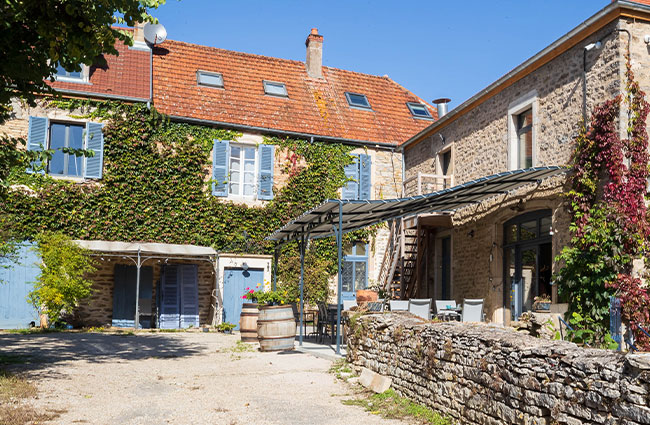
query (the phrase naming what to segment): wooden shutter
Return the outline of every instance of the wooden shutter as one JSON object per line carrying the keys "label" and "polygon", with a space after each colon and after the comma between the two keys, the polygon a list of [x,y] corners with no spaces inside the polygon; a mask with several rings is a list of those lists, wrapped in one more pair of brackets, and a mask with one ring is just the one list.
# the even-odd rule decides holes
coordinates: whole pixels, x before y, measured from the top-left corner
{"label": "wooden shutter", "polygon": [[228,169],[229,147],[229,143],[230,142],[216,139],[214,140],[213,151],[212,192],[213,196],[219,196],[224,197],[228,195]]}
{"label": "wooden shutter", "polygon": [[197,327],[199,326],[198,303],[198,269],[197,265],[183,265],[178,266],[180,271],[179,276],[179,283],[181,290],[181,316],[180,325],[183,329],[192,326]]}
{"label": "wooden shutter", "polygon": [[372,174],[371,169],[371,159],[370,155],[364,154],[359,156],[359,167],[360,171],[359,188],[359,199],[366,200],[371,199],[371,178]]}
{"label": "wooden shutter", "polygon": [[273,183],[274,161],[274,150],[275,146],[263,144],[259,146],[259,170],[258,193],[258,199],[265,200],[273,200]]}
{"label": "wooden shutter", "polygon": [[[27,148],[28,151],[42,151],[47,148],[48,122],[48,118],[44,117],[36,117],[30,116],[29,120]],[[31,166],[26,172],[34,172],[34,169],[37,169],[41,167],[41,161],[34,161]],[[44,173],[44,168],[37,171],[42,174]]]}
{"label": "wooden shutter", "polygon": [[161,280],[160,296],[161,306],[160,304],[159,327],[162,329],[175,329],[179,327],[180,320],[179,303],[179,292],[178,277],[179,273],[178,266],[165,266]]}
{"label": "wooden shutter", "polygon": [[344,169],[345,175],[349,180],[346,185],[342,189],[342,199],[350,199],[352,200],[359,199],[359,155],[355,154],[356,155],[350,155],[355,159],[350,165],[346,165]]}
{"label": "wooden shutter", "polygon": [[102,129],[104,125],[100,123],[87,122],[86,127],[85,149],[93,151],[94,155],[91,157],[84,157],[84,178],[101,179],[103,166],[103,157],[104,141]]}

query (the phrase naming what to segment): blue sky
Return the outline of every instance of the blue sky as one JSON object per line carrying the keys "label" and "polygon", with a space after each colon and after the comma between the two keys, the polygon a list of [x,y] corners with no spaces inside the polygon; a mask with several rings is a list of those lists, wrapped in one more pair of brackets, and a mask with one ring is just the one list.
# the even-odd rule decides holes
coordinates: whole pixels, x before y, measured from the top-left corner
{"label": "blue sky", "polygon": [[609,0],[434,0],[414,2],[352,0],[344,1],[275,0],[268,1],[167,0],[167,4],[152,12],[166,28],[171,39],[245,52],[305,61],[305,38],[312,27],[317,27],[324,38],[323,65],[378,75],[387,75],[427,101],[440,97],[451,97],[453,108],[557,39],[608,4]]}

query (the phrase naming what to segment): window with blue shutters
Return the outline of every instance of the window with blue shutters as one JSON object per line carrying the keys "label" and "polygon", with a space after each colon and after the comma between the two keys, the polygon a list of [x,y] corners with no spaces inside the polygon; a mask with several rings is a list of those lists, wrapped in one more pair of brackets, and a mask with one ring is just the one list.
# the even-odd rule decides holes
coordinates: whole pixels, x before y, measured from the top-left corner
{"label": "window with blue shutters", "polygon": [[275,157],[273,145],[262,144],[258,146],[247,144],[238,144],[215,139],[213,149],[213,161],[212,192],[214,196],[227,197],[231,199],[254,200],[273,200],[273,180]]}
{"label": "window with blue shutters", "polygon": [[366,154],[352,154],[353,162],[344,167],[345,176],[348,178],[348,181],[342,189],[342,199],[357,200],[364,200],[371,199],[371,189],[372,165],[371,156]]}
{"label": "window with blue shutters", "polygon": [[[45,164],[38,162],[33,163],[29,171],[46,172],[51,175],[65,177],[79,177],[97,179],[102,178],[104,140],[102,131],[103,124],[90,122],[85,124],[64,122],[53,122],[44,117],[30,117],[27,148],[31,151],[40,151],[48,149],[53,151],[51,159]],[[70,149],[93,151],[87,156],[80,156],[65,152]]]}

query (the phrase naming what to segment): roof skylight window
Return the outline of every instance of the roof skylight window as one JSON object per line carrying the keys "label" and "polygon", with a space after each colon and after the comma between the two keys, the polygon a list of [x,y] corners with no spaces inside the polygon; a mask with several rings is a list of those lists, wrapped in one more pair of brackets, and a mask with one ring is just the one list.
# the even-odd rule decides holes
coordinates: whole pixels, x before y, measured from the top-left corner
{"label": "roof skylight window", "polygon": [[286,87],[284,83],[277,82],[273,82],[264,80],[263,82],[265,94],[284,97],[288,97],[288,93]]}
{"label": "roof skylight window", "polygon": [[224,87],[223,78],[222,74],[218,73],[203,71],[199,70],[197,73],[197,84],[203,86],[222,88]]}
{"label": "roof skylight window", "polygon": [[414,117],[418,118],[431,119],[433,118],[430,113],[428,109],[424,104],[412,102],[408,102],[407,105],[410,111]]}
{"label": "roof skylight window", "polygon": [[345,92],[345,95],[350,106],[352,107],[366,109],[372,109],[370,105],[366,96],[362,94],[353,93],[349,92]]}

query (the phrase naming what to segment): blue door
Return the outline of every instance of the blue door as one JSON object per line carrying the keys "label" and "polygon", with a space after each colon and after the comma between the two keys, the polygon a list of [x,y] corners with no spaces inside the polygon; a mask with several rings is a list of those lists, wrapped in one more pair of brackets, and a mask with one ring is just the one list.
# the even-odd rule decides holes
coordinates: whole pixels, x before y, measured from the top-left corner
{"label": "blue door", "polygon": [[345,255],[341,266],[342,274],[342,292],[341,296],[342,300],[356,300],[356,291],[366,289],[368,281],[368,245],[362,242],[354,242],[351,246],[346,248],[344,252]]}
{"label": "blue door", "polygon": [[[134,327],[136,286],[137,282],[137,267],[135,266],[116,264],[114,268],[113,312],[112,321],[112,326],[117,327]],[[140,300],[152,299],[153,270],[151,266],[141,266],[140,285]],[[147,325],[140,323],[145,327]]]}
{"label": "blue door", "polygon": [[38,265],[40,259],[37,253],[32,250],[33,245],[27,243],[19,246],[15,261],[8,259],[0,259],[0,329],[17,329],[29,327],[31,322],[39,323],[37,309],[27,301],[28,294],[33,290],[33,284],[40,273]]}
{"label": "blue door", "polygon": [[[239,322],[243,304],[245,301],[242,297],[246,288],[257,289],[263,288],[264,280],[264,273],[263,269],[250,269],[244,270],[241,268],[225,268],[224,273],[223,291],[224,315],[223,320],[238,325],[235,329],[239,330]],[[261,286],[257,287],[258,283]]]}
{"label": "blue door", "polygon": [[160,329],[169,329],[186,328],[192,326],[196,327],[199,326],[198,287],[198,269],[196,265],[169,265],[164,268],[161,280],[160,291],[158,291],[160,308],[159,325]]}

